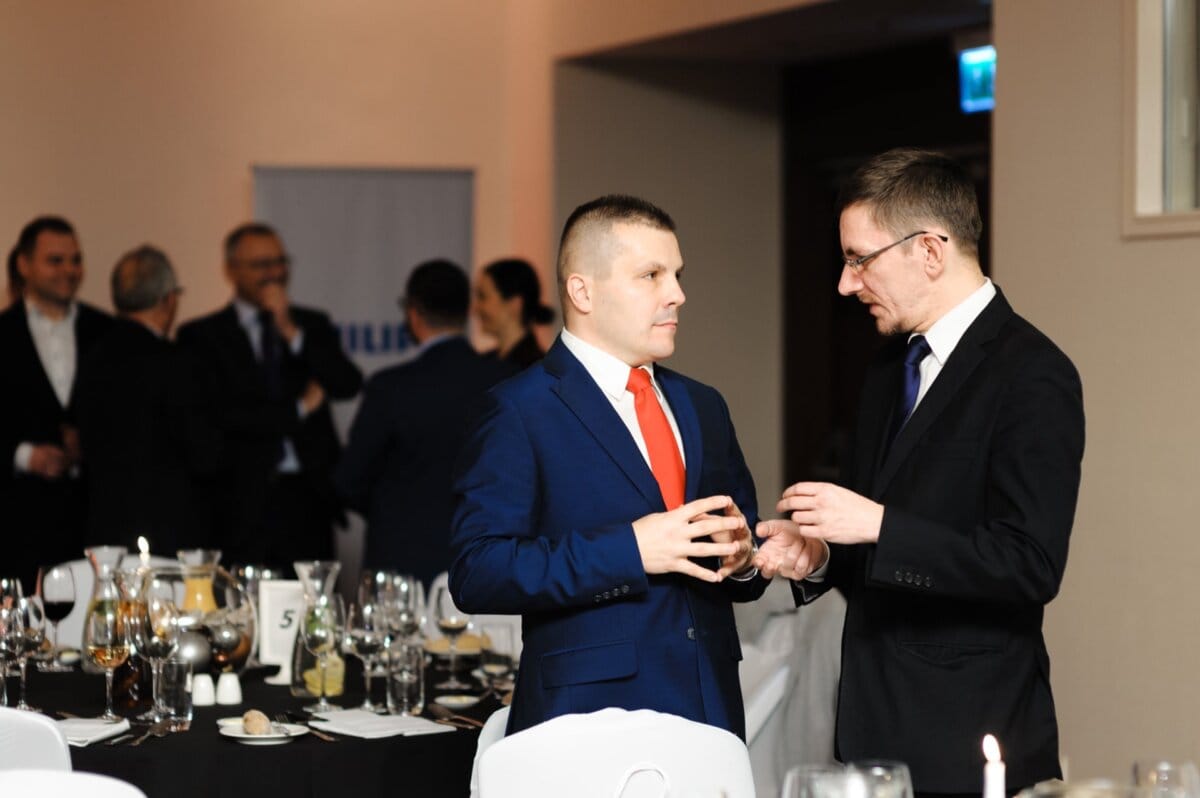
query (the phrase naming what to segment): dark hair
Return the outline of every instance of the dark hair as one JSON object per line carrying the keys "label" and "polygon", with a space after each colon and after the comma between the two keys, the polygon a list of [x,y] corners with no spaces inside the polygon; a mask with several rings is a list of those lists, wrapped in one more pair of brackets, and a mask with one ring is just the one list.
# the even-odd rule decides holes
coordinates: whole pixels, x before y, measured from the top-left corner
{"label": "dark hair", "polygon": [[431,326],[439,328],[462,328],[466,323],[470,298],[469,282],[466,273],[457,264],[445,259],[434,259],[419,264],[412,272],[407,281],[404,300],[408,306],[418,312]]}
{"label": "dark hair", "polygon": [[36,248],[37,241],[42,232],[50,232],[63,235],[76,236],[75,231],[71,224],[63,218],[58,216],[47,215],[37,217],[28,223],[21,231],[14,249],[14,255],[19,255],[28,258],[32,256]]}
{"label": "dark hair", "polygon": [[227,263],[233,260],[237,247],[244,238],[255,236],[273,237],[279,239],[277,232],[269,225],[260,221],[251,221],[238,226],[228,233],[224,241],[224,255]]}
{"label": "dark hair", "polygon": [[24,288],[24,278],[20,273],[18,261],[19,249],[15,244],[8,255],[7,264],[7,286],[8,298],[10,302],[15,302],[21,298]]}
{"label": "dark hair", "polygon": [[494,261],[483,268],[484,273],[490,277],[501,297],[507,300],[517,295],[522,301],[522,325],[547,324],[554,320],[555,313],[552,308],[541,303],[540,283],[536,272],[530,263],[524,259],[511,258]]}
{"label": "dark hair", "polygon": [[155,306],[165,298],[178,290],[176,275],[167,257],[161,250],[146,244],[123,255],[114,267],[111,277],[111,290],[114,307],[121,313],[130,313],[146,310]]}
{"label": "dark hair", "polygon": [[840,192],[839,211],[859,203],[869,208],[874,223],[898,236],[907,235],[932,222],[943,224],[961,250],[977,256],[982,224],[973,181],[961,164],[942,153],[911,148],[897,148],[876,156],[859,168]]}
{"label": "dark hair", "polygon": [[560,240],[557,265],[557,277],[561,292],[564,288],[578,230],[586,226],[603,225],[610,227],[616,223],[623,222],[640,224],[664,231],[675,232],[676,228],[673,219],[664,211],[648,201],[628,195],[613,194],[601,197],[579,206],[571,213],[566,222]]}

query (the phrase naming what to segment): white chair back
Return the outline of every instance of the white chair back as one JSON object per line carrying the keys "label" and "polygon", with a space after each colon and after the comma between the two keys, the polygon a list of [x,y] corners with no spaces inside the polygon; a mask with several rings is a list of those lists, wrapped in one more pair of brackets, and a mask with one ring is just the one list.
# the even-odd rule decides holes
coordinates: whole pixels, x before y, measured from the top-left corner
{"label": "white chair back", "polygon": [[470,784],[470,792],[471,798],[479,798],[479,764],[484,752],[493,744],[504,737],[510,711],[510,707],[505,706],[494,712],[488,718],[480,732],[477,742],[477,748],[473,762]]}
{"label": "white chair back", "polygon": [[480,798],[557,798],[566,794],[580,798],[675,798],[685,796],[725,796],[729,798],[753,798],[755,790],[746,746],[732,733],[675,716],[648,710],[630,711],[612,708],[592,713],[561,716],[495,742],[483,754],[479,764]]}
{"label": "white chair back", "polygon": [[[511,627],[514,647],[513,655],[515,660],[519,660],[523,648],[522,639],[522,624],[520,615],[494,614],[479,614],[471,616],[471,623],[475,632],[479,633],[484,625],[500,624]],[[448,586],[448,574],[444,572],[437,575],[432,581],[426,598],[427,602],[425,636],[429,639],[439,638],[443,636],[437,625],[435,615],[436,609],[434,605],[437,588]]]}
{"label": "white chair back", "polygon": [[94,572],[89,562],[85,559],[77,559],[60,565],[71,570],[75,588],[75,603],[70,613],[57,626],[57,645],[61,647],[81,649],[83,640],[83,629],[94,584]]}
{"label": "white chair back", "polygon": [[146,794],[133,785],[108,776],[85,772],[24,769],[22,770],[0,771],[0,795],[38,796],[38,798],[135,798],[146,798]]}
{"label": "white chair back", "polygon": [[[0,707],[0,771],[34,768],[47,770],[70,771],[72,766],[67,740],[53,720],[38,713]],[[10,794],[0,789],[0,795]]]}

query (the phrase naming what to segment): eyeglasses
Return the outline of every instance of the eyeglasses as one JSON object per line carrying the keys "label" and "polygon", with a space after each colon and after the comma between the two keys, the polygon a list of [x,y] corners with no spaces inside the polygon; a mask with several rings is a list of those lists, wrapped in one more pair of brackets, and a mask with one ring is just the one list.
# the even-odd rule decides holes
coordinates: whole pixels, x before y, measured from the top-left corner
{"label": "eyeglasses", "polygon": [[[908,241],[916,236],[932,234],[926,231],[922,230],[910,234],[898,240],[872,252],[855,258],[843,258],[843,265],[856,274],[860,274],[868,262],[890,249]],[[932,233],[943,242],[948,242],[948,236]]]}

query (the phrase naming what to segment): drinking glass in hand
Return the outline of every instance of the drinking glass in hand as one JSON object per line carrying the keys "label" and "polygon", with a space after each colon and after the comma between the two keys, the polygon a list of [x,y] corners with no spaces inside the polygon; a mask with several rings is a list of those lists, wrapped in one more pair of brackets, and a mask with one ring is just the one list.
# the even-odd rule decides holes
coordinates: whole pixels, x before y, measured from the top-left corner
{"label": "drinking glass in hand", "polygon": [[158,722],[170,714],[163,700],[161,686],[163,664],[176,650],[178,642],[180,611],[174,601],[176,580],[159,577],[152,573],[145,575],[142,596],[133,625],[133,638],[139,654],[146,657],[151,664],[152,686],[152,707],[145,717],[152,722]]}
{"label": "drinking glass in hand", "polygon": [[449,678],[436,686],[443,690],[457,690],[470,689],[469,685],[457,678],[457,639],[467,630],[470,620],[469,615],[460,611],[454,603],[448,587],[439,585],[436,592],[434,612],[438,628],[448,640],[448,656]]}
{"label": "drinking glass in hand", "polygon": [[381,708],[372,701],[371,683],[372,673],[376,663],[376,657],[384,650],[387,628],[381,607],[373,603],[365,603],[360,606],[352,604],[347,614],[343,647],[344,652],[358,657],[363,663],[365,698],[359,708],[369,712],[378,712]]}
{"label": "drinking glass in hand", "polygon": [[44,672],[64,673],[72,670],[71,666],[60,661],[59,656],[62,650],[58,638],[58,624],[70,614],[76,603],[76,590],[72,570],[66,566],[56,566],[40,573],[38,585],[47,621],[47,635],[51,645],[47,659],[38,663],[38,670]]}
{"label": "drinking glass in hand", "polygon": [[41,599],[35,595],[18,599],[17,605],[23,629],[22,644],[17,656],[20,674],[20,686],[19,701],[15,708],[30,711],[39,711],[26,702],[26,681],[28,660],[31,654],[39,653],[42,649],[46,620]]}
{"label": "drinking glass in hand", "polygon": [[513,643],[512,627],[504,624],[486,624],[481,627],[481,668],[490,687],[498,693],[512,689],[511,677],[513,669],[515,650]]}
{"label": "drinking glass in hand", "polygon": [[793,767],[786,772],[781,793],[782,798],[819,798],[829,791],[829,786],[838,784],[844,777],[846,770],[841,764],[801,764]]}
{"label": "drinking glass in hand", "polygon": [[100,719],[115,722],[122,719],[113,710],[113,672],[128,659],[130,651],[124,614],[120,611],[119,602],[116,598],[101,598],[94,602],[85,621],[86,656],[91,662],[105,671],[106,687],[106,708]]}
{"label": "drinking glass in hand", "polygon": [[862,774],[866,788],[865,795],[869,798],[913,798],[913,788],[910,774],[907,766],[901,762],[886,760],[863,760],[850,763],[847,770]]}
{"label": "drinking glass in hand", "polygon": [[326,676],[329,656],[336,649],[344,627],[345,615],[341,597],[337,595],[329,596],[324,595],[306,600],[304,623],[302,628],[303,640],[306,649],[318,659],[319,700],[316,704],[305,707],[308,711],[316,713],[329,711],[337,708],[326,699]]}
{"label": "drinking glass in hand", "polygon": [[24,633],[21,610],[15,603],[7,604],[0,602],[0,706],[7,706],[7,668],[10,662],[15,661],[23,646]]}

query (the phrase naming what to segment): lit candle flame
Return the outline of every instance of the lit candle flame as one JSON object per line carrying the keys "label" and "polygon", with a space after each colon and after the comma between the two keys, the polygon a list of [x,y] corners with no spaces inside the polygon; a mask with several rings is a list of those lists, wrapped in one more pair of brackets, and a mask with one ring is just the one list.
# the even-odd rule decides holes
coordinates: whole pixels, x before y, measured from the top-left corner
{"label": "lit candle flame", "polygon": [[983,739],[982,745],[984,754],[986,759],[989,763],[998,762],[1001,760],[1001,754],[997,739],[991,734],[987,734]]}

